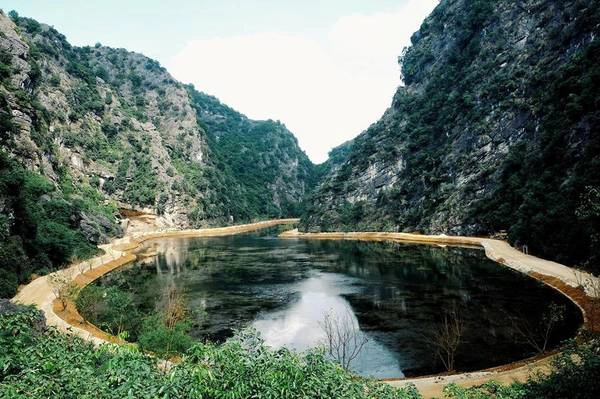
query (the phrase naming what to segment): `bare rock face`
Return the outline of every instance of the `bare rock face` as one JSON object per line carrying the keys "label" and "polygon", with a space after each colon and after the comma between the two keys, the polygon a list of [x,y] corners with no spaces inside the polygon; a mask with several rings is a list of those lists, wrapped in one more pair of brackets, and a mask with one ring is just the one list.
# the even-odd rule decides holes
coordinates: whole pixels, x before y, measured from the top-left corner
{"label": "bare rock face", "polygon": [[598,128],[598,54],[600,31],[600,8],[595,0],[567,1],[545,0],[505,1],[443,0],[412,37],[412,45],[399,57],[404,85],[399,88],[383,117],[355,139],[345,161],[325,177],[300,224],[302,230],[396,230],[412,232],[459,234],[487,234],[506,229],[511,240],[526,243],[537,253],[571,262],[582,262],[589,257],[600,233],[591,219],[578,216],[588,194],[600,186]]}
{"label": "bare rock face", "polygon": [[123,234],[122,228],[104,215],[98,214],[82,213],[80,215],[79,227],[86,239],[90,242],[97,245],[100,244],[104,244],[108,243],[111,237],[120,236]]}
{"label": "bare rock face", "polygon": [[[30,68],[27,60],[29,52],[29,46],[23,42],[21,38],[15,29],[16,27],[14,23],[8,18],[3,16],[0,20],[0,32],[2,32],[2,41],[0,41],[0,47],[10,58],[10,64],[12,67],[12,74],[6,78],[7,80],[12,86],[24,88],[29,80],[29,74]],[[9,61],[6,58],[4,62]]]}

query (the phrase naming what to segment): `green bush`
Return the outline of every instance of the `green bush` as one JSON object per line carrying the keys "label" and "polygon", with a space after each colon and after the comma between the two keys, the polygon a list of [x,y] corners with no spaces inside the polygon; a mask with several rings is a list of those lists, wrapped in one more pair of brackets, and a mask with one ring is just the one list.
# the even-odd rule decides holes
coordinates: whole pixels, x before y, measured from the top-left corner
{"label": "green bush", "polygon": [[[10,297],[16,293],[18,286],[19,281],[15,272],[16,271],[10,270],[14,267],[11,263],[10,268],[0,268],[0,296]],[[4,254],[0,254],[0,257],[3,257],[5,261]]]}
{"label": "green bush", "polygon": [[[102,215],[109,221],[114,220],[116,209],[109,205],[102,205],[98,192],[89,186],[83,185],[76,187],[71,183],[68,175],[61,172],[61,190],[57,189],[49,180],[35,172],[28,171],[4,152],[0,150],[0,197],[4,205],[0,213],[0,275],[0,297],[9,297],[15,294],[15,275],[18,283],[26,282],[32,272],[43,273],[61,267],[75,258],[86,258],[95,254],[99,251],[83,234],[79,226],[79,221],[84,213],[88,215]],[[112,225],[113,230],[103,232],[107,234],[115,234],[116,225]]]}
{"label": "green bush", "polygon": [[107,288],[90,285],[81,290],[76,301],[77,309],[84,318],[105,331],[113,335],[118,336],[126,335],[128,339],[134,341],[138,339],[141,316],[133,302],[132,295],[115,287],[109,287]]}
{"label": "green bush", "polygon": [[4,83],[8,79],[12,76],[12,57],[10,53],[4,49],[0,49],[0,82]]}
{"label": "green bush", "polygon": [[286,350],[274,350],[267,347],[254,333],[244,332],[222,345],[195,344],[180,362],[166,371],[158,367],[156,358],[145,355],[134,348],[106,345],[96,349],[89,343],[71,335],[65,335],[52,329],[42,331],[35,326],[39,323],[38,313],[33,310],[0,315],[0,397],[13,398],[115,399],[130,398],[190,398],[282,398],[415,399],[420,397],[414,388],[396,389],[388,385],[353,376],[318,352],[299,354]]}
{"label": "green bush", "polygon": [[175,325],[171,327],[166,326],[163,317],[160,313],[157,312],[144,318],[138,340],[139,345],[141,349],[155,353],[160,356],[171,356],[186,352],[193,345],[193,340],[188,334],[190,327],[190,322],[186,320],[175,323]]}
{"label": "green bush", "polygon": [[450,399],[482,399],[486,398],[509,399],[534,399],[547,398],[592,399],[600,397],[600,386],[598,382],[600,378],[600,339],[597,335],[591,337],[588,341],[580,344],[572,341],[567,345],[566,349],[555,358],[552,363],[554,370],[550,375],[543,373],[536,375],[526,383],[515,383],[508,385],[504,385],[494,382],[490,382],[480,386],[466,389],[455,385],[451,385],[445,388],[445,396]]}

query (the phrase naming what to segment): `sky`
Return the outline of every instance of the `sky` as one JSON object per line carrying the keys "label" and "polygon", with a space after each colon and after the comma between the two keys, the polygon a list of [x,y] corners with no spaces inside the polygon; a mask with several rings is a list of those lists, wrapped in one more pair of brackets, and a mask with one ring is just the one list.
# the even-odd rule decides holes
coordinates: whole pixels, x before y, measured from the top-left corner
{"label": "sky", "polygon": [[158,60],[177,79],[185,83],[193,83],[197,89],[217,97],[224,103],[254,119],[280,120],[293,132],[312,161],[318,163],[325,161],[329,150],[359,134],[378,119],[390,104],[394,93],[401,82],[397,59],[404,47],[410,45],[410,37],[440,0],[198,0],[194,1],[124,0],[85,1],[73,0],[0,0],[0,7],[6,12],[14,9],[20,14],[53,26],[75,45],[93,45],[98,42],[113,47],[122,47]]}

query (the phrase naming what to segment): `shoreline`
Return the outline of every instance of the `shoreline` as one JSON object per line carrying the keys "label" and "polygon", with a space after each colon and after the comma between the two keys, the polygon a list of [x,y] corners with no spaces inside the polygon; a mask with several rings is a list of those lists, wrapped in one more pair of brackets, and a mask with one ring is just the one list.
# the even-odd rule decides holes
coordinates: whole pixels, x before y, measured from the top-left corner
{"label": "shoreline", "polygon": [[84,320],[77,310],[75,304],[67,300],[67,307],[63,310],[53,292],[48,278],[52,275],[60,274],[75,282],[79,288],[83,288],[102,276],[118,268],[137,260],[138,256],[131,253],[147,240],[174,237],[214,237],[244,233],[279,225],[297,223],[299,219],[276,219],[266,221],[223,227],[177,230],[158,230],[133,233],[114,240],[108,244],[97,246],[105,253],[95,257],[72,265],[44,276],[39,277],[22,287],[10,302],[26,305],[34,305],[44,313],[47,325],[55,327],[62,332],[76,335],[98,346],[105,343],[131,344],[100,329],[96,326]]}
{"label": "shoreline", "polygon": [[[406,233],[378,232],[343,232],[301,233],[294,229],[283,233],[278,237],[286,239],[351,240],[400,242],[416,244],[462,246],[482,248],[489,259],[537,280],[562,294],[579,308],[583,317],[583,325],[589,329],[593,327],[598,330],[599,326],[590,326],[590,319],[598,319],[600,315],[589,316],[589,298],[592,293],[588,286],[588,292],[579,286],[581,281],[587,282],[597,280],[597,278],[588,273],[577,270],[561,264],[521,253],[504,241],[481,237],[434,235],[425,235]],[[534,372],[547,373],[551,371],[552,359],[562,350],[558,349],[532,357],[515,361],[507,364],[476,371],[451,374],[441,374],[404,378],[391,378],[380,380],[391,385],[401,387],[413,383],[424,398],[443,397],[443,388],[452,382],[464,387],[480,385],[491,380],[507,384],[517,381],[525,382]]]}
{"label": "shoreline", "polygon": [[[459,246],[483,248],[489,259],[534,278],[559,292],[579,307],[583,315],[584,325],[589,327],[588,307],[589,295],[578,285],[583,281],[591,281],[596,278],[591,275],[554,262],[523,254],[504,241],[486,238],[438,235],[424,235],[405,233],[367,232],[300,233],[295,229],[281,233],[279,237],[283,239],[318,239],[404,242],[418,244]],[[104,254],[53,273],[62,273],[82,288],[104,275],[139,258],[132,252],[147,240],[174,237],[213,237],[238,234],[284,224],[298,223],[298,219],[279,219],[234,226],[199,229],[149,231],[141,233],[134,233],[100,246]],[[483,370],[464,373],[431,375],[418,377],[384,379],[380,381],[399,387],[413,383],[424,398],[442,396],[444,387],[453,382],[465,387],[479,385],[491,380],[503,383],[527,380],[533,371],[545,373],[550,372],[552,360],[561,349]],[[71,301],[67,302],[67,308],[63,311],[52,291],[47,275],[37,278],[22,288],[11,301],[17,303],[37,306],[44,314],[48,323],[63,332],[77,335],[97,345],[105,343],[135,345],[107,333],[83,319]]]}

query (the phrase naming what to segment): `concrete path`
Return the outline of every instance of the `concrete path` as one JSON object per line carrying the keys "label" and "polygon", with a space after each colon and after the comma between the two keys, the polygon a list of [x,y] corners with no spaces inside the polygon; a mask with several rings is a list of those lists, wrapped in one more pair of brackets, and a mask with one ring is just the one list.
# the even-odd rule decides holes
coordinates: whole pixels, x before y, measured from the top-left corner
{"label": "concrete path", "polygon": [[[59,330],[66,333],[72,333],[81,337],[97,345],[107,342],[92,333],[75,325],[69,324],[55,313],[53,305],[56,298],[49,280],[49,274],[36,279],[21,289],[11,301],[15,303],[27,305],[34,305],[42,311],[46,319],[47,325],[56,327]],[[124,257],[126,253],[114,249],[111,245],[102,245],[98,247],[105,252],[103,255],[96,257],[84,262],[79,263],[53,273],[51,275],[61,274],[72,280],[81,274],[100,267],[107,263]]]}

